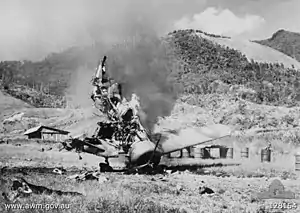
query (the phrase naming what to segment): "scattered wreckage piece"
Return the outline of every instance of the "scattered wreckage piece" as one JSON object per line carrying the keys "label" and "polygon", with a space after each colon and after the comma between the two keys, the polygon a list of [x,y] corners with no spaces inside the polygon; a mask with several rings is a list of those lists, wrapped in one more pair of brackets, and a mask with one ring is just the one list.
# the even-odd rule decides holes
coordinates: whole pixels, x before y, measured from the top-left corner
{"label": "scattered wreckage piece", "polygon": [[52,172],[56,174],[62,175],[65,174],[66,170],[62,169],[54,168]]}
{"label": "scattered wreckage piece", "polygon": [[167,177],[165,176],[161,177],[157,178],[159,179],[151,178],[151,181],[155,181],[159,180],[164,182],[168,181]]}
{"label": "scattered wreckage piece", "polygon": [[199,194],[203,195],[204,194],[214,194],[215,192],[210,188],[205,186],[205,182],[203,181],[201,181],[201,184],[198,189],[199,190]]}
{"label": "scattered wreckage piece", "polygon": [[84,172],[83,174],[77,174],[69,176],[68,179],[73,180],[81,181],[88,180],[96,180],[100,183],[104,183],[104,182],[108,181],[108,178],[101,175],[102,174],[98,171],[92,171],[88,172]]}
{"label": "scattered wreckage piece", "polygon": [[24,178],[15,178],[10,189],[11,189],[11,193],[8,194],[3,192],[2,195],[6,200],[10,201],[14,201],[19,198],[31,196],[29,195],[34,194],[43,194],[50,195],[55,194],[60,196],[64,195],[75,196],[82,196],[84,195],[78,192],[64,191],[58,190],[54,190],[43,186],[35,185],[26,181]]}
{"label": "scattered wreckage piece", "polygon": [[211,194],[215,193],[212,189],[204,186],[200,186],[199,188],[199,192],[201,195],[206,194]]}

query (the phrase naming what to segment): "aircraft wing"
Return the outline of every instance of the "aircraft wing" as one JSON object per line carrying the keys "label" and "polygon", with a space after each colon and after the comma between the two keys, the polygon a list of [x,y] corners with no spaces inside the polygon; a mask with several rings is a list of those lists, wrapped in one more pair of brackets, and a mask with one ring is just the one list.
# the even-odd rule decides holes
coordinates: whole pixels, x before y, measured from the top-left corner
{"label": "aircraft wing", "polygon": [[82,141],[83,145],[89,146],[89,147],[97,149],[98,151],[105,152],[105,150],[106,150],[104,146],[100,145],[91,144],[91,143],[84,141]]}
{"label": "aircraft wing", "polygon": [[97,145],[92,144],[85,141],[83,141],[83,144],[89,147],[85,150],[86,152],[99,156],[104,157],[108,157],[112,158],[114,157],[118,157],[118,153],[115,148],[110,145],[104,141],[101,141],[101,144]]}
{"label": "aircraft wing", "polygon": [[197,145],[215,140],[229,136],[231,134],[232,128],[228,126],[219,124],[216,124],[205,127],[199,128],[190,128],[184,129],[180,131],[176,134],[172,134],[168,135],[168,139],[167,139],[161,143],[161,148],[163,152],[163,154],[167,154],[176,151],[189,147]]}

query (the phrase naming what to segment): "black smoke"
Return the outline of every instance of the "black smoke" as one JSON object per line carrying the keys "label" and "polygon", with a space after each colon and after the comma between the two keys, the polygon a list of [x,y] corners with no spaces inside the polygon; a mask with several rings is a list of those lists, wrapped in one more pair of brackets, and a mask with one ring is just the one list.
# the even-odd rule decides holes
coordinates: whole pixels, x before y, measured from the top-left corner
{"label": "black smoke", "polygon": [[151,31],[151,28],[147,28],[145,22],[140,23],[135,23],[133,33],[131,39],[115,45],[108,53],[108,70],[110,75],[118,82],[122,84],[123,95],[129,100],[131,99],[131,95],[134,93],[138,95],[142,109],[140,116],[142,119],[142,124],[148,129],[152,130],[159,117],[170,115],[177,97],[176,92],[168,77],[172,70],[169,62],[168,50],[162,39],[156,36],[155,32]]}

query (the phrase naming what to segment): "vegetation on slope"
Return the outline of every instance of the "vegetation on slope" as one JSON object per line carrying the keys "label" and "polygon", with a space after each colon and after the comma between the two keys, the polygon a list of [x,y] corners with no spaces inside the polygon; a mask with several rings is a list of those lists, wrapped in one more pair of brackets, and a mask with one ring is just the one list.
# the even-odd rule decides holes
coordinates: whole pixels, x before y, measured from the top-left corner
{"label": "vegetation on slope", "polygon": [[103,49],[99,44],[96,44],[91,47],[84,48],[74,47],[60,53],[55,53],[50,55],[43,60],[38,62],[26,61],[4,61],[0,62],[0,88],[5,89],[7,93],[26,102],[27,102],[36,107],[65,107],[66,103],[64,97],[67,88],[69,88],[71,78],[73,73],[81,66],[86,66],[93,69],[95,67],[100,55],[99,51]]}
{"label": "vegetation on slope", "polygon": [[[0,63],[0,88],[10,95],[14,97],[24,101],[36,107],[64,107],[65,105],[64,100],[62,92],[67,85],[65,79],[50,70],[45,66],[38,67],[36,63],[28,62],[23,63],[18,61],[6,61]],[[54,79],[57,77],[56,81]],[[51,78],[47,78],[51,76]]]}
{"label": "vegetation on slope", "polygon": [[13,83],[14,84],[10,84],[10,86],[5,88],[5,92],[6,92],[13,97],[22,100],[27,103],[33,106],[37,107],[46,108],[50,107],[51,108],[61,108],[65,106],[66,104],[66,99],[62,96],[56,95],[52,95],[43,91],[36,90],[27,86],[21,85],[20,85]]}
{"label": "vegetation on slope", "polygon": [[264,40],[258,41],[254,41],[260,44],[268,46],[284,53],[287,55],[292,57],[299,61],[300,61],[300,33],[286,31],[284,30],[280,30],[273,34],[271,38]]}
{"label": "vegetation on slope", "polygon": [[[261,104],[261,103],[273,105],[288,105],[295,104],[299,98],[298,91],[300,74],[294,69],[286,68],[281,64],[258,63],[254,61],[249,62],[245,56],[240,52],[230,48],[216,44],[209,40],[196,35],[195,30],[179,30],[168,34],[167,38],[162,40],[168,49],[168,56],[171,63],[167,64],[168,68],[168,73],[162,73],[162,75],[169,75],[169,80],[177,87],[181,93],[198,94],[229,93],[234,94],[238,93],[242,98]],[[89,69],[94,69],[99,58],[103,52],[103,47],[98,44],[84,48],[75,47],[60,53],[50,55],[42,61],[38,62],[22,61],[5,61],[0,63],[0,77],[7,92],[13,96],[21,99],[38,107],[64,107],[66,104],[64,100],[65,91],[69,86],[72,73],[81,66],[85,66]],[[222,36],[206,34],[210,36],[220,37]]]}
{"label": "vegetation on slope", "polygon": [[184,64],[183,71],[178,72],[176,77],[173,77],[173,81],[181,85],[185,93],[198,93],[202,94],[217,93],[216,87],[222,85],[223,89],[221,92],[227,92],[239,90],[239,87],[243,87],[242,98],[247,99],[260,104],[261,103],[275,105],[295,104],[298,98],[298,93],[300,73],[293,69],[285,68],[283,64],[278,64],[258,63],[253,61],[249,62],[243,54],[233,49],[216,44],[195,34],[195,30],[179,30],[169,34],[170,40],[175,47],[176,55]]}

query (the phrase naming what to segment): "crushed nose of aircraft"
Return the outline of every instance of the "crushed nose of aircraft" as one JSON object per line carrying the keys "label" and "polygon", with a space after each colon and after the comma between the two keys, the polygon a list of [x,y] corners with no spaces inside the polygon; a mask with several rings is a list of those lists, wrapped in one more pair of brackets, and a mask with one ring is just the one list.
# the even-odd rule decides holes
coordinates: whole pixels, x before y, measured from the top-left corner
{"label": "crushed nose of aircraft", "polygon": [[[146,164],[151,158],[153,154],[153,160],[152,158],[154,164],[158,164],[163,153],[161,149],[159,148],[158,148],[155,150],[155,146],[155,144],[149,140],[143,140],[145,141],[140,141],[133,143],[129,152],[130,158],[130,163],[134,165],[141,165]],[[153,153],[154,151],[154,149],[155,151],[155,153]]]}

